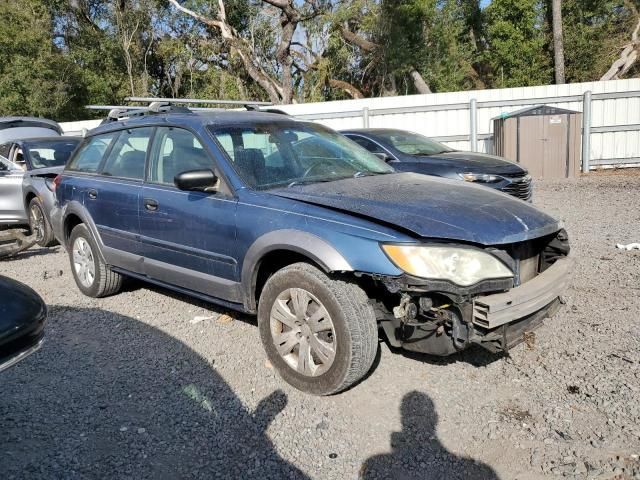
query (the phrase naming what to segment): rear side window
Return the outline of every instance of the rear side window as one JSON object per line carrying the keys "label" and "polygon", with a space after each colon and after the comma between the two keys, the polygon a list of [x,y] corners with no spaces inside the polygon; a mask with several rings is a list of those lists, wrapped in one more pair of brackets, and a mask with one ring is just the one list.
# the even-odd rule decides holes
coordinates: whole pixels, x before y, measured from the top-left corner
{"label": "rear side window", "polygon": [[130,179],[142,180],[144,178],[146,154],[153,128],[150,127],[122,131],[107,157],[102,172],[103,175]]}
{"label": "rear side window", "polygon": [[119,132],[113,132],[103,135],[99,135],[92,137],[80,147],[77,153],[71,160],[67,167],[68,170],[90,173],[96,173],[105,153]]}

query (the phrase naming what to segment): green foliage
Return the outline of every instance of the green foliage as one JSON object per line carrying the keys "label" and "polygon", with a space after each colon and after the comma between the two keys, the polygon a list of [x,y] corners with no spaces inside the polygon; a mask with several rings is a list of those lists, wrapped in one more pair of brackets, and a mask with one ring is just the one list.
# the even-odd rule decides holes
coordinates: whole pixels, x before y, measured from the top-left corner
{"label": "green foliage", "polygon": [[608,69],[611,64],[618,56],[622,46],[630,41],[630,34],[637,21],[623,0],[564,0],[562,5],[563,15],[566,73],[568,82],[578,82],[598,80]]}
{"label": "green foliage", "polygon": [[78,104],[84,102],[86,93],[81,78],[78,66],[54,45],[50,15],[43,3],[37,0],[26,0],[19,2],[5,1],[0,2],[0,24],[4,25],[0,38],[0,115],[30,115],[50,117],[62,119],[75,118],[78,114]]}
{"label": "green foliage", "polygon": [[[131,93],[138,95],[266,100],[269,95],[250,77],[240,57],[221,36],[220,31],[176,10],[167,0],[0,0],[0,20],[4,28],[0,40],[0,115],[19,114],[44,116],[61,120],[87,118],[86,104],[121,104]],[[553,81],[553,49],[550,24],[550,0],[493,0],[482,10],[478,0],[315,0],[316,11],[306,2],[295,0],[294,5],[302,16],[292,45],[294,93],[297,101],[322,101],[348,98],[358,91],[367,96],[416,93],[411,73],[415,69],[434,92],[549,84]],[[640,0],[563,0],[564,34],[567,82],[596,80],[604,74],[630,39],[640,5]],[[277,83],[282,79],[282,66],[276,58],[282,20],[277,11],[262,0],[225,0],[227,20],[251,48],[254,62]],[[210,18],[217,17],[218,0],[184,0],[183,5]],[[375,48],[362,48],[344,35],[345,28]],[[640,69],[637,65],[628,75],[638,75]]]}
{"label": "green foliage", "polygon": [[549,49],[549,30],[545,22],[545,12],[540,0],[493,0],[485,11],[485,19],[487,48],[483,57],[487,63],[491,72],[488,82],[491,86],[499,88],[548,84],[553,81],[553,70],[551,56]]}

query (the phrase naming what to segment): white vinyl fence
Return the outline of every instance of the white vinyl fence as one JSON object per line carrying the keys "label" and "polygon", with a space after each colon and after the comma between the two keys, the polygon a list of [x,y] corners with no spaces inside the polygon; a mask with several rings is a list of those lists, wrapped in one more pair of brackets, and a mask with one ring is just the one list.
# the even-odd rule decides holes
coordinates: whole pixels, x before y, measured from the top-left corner
{"label": "white vinyl fence", "polygon": [[[316,121],[335,129],[362,128],[396,128],[410,130],[439,140],[457,149],[493,153],[493,131],[492,118],[530,106],[547,105],[583,112],[583,150],[590,153],[583,163],[583,170],[607,166],[628,166],[640,164],[640,79],[503,89],[485,90],[375,98],[277,106],[297,118]],[[64,131],[76,135],[84,128],[94,128],[100,121],[62,123]]]}

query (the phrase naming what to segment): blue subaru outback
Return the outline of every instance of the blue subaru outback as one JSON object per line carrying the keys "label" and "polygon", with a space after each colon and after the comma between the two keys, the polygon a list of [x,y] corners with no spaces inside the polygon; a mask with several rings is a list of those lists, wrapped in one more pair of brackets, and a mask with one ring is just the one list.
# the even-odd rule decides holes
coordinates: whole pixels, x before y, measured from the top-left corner
{"label": "blue subaru outback", "polygon": [[67,249],[77,287],[87,296],[100,297],[117,293],[125,276],[137,278],[257,316],[260,336],[270,361],[285,381],[303,391],[321,395],[335,393],[359,381],[372,367],[381,331],[391,346],[436,355],[450,355],[476,343],[493,352],[505,352],[556,310],[569,278],[570,266],[568,236],[557,221],[527,203],[486,187],[411,173],[399,173],[360,146],[328,128],[281,115],[259,112],[194,112],[182,107],[164,106],[112,119],[89,133],[55,182],[57,203],[51,217],[56,236]]}

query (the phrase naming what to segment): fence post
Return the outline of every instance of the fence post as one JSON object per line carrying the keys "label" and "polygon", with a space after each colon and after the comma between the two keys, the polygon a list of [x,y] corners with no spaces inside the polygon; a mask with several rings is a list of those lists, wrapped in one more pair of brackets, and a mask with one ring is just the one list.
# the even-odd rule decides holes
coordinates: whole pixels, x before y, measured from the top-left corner
{"label": "fence post", "polygon": [[592,91],[586,91],[583,96],[583,115],[582,138],[582,173],[589,173],[590,163],[590,157],[591,151],[590,147],[591,133],[591,111]]}
{"label": "fence post", "polygon": [[476,152],[478,151],[478,145],[477,122],[477,101],[475,98],[470,100],[470,143],[471,151]]}
{"label": "fence post", "polygon": [[362,111],[363,127],[364,128],[369,128],[369,108],[367,107],[363,107]]}

